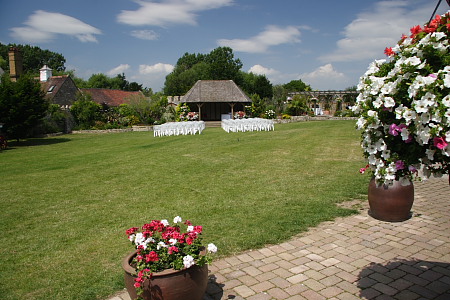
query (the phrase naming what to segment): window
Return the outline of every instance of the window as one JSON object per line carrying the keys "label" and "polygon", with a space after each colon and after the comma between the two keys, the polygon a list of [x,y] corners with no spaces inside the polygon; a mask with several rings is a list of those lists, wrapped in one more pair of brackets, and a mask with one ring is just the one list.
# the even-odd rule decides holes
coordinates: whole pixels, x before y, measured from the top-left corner
{"label": "window", "polygon": [[49,93],[53,93],[52,92],[56,86],[57,85],[54,85],[50,86],[50,87],[47,92]]}

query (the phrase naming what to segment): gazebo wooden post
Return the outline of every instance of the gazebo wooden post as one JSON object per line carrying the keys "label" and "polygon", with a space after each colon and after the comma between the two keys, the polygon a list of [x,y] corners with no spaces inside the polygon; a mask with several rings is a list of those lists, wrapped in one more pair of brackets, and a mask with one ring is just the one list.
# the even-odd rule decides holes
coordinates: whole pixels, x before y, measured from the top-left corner
{"label": "gazebo wooden post", "polygon": [[232,119],[234,119],[234,107],[236,103],[228,103],[231,108]]}
{"label": "gazebo wooden post", "polygon": [[203,103],[197,103],[197,105],[199,113],[199,122],[201,119],[201,107],[205,104]]}

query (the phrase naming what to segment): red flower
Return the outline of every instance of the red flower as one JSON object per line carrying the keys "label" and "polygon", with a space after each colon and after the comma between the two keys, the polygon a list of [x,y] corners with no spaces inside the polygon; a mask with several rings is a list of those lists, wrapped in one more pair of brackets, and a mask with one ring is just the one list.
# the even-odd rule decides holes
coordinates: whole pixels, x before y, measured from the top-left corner
{"label": "red flower", "polygon": [[395,53],[392,49],[392,47],[386,47],[384,51],[384,54],[388,56],[392,56],[396,54]]}
{"label": "red flower", "polygon": [[194,232],[198,233],[198,234],[202,233],[202,226],[194,226]]}
{"label": "red flower", "polygon": [[137,283],[134,283],[134,287],[137,288],[141,287],[141,284],[139,282],[135,282]]}
{"label": "red flower", "polygon": [[420,25],[416,25],[418,26],[413,27],[410,29],[411,33],[412,33],[411,38],[413,38],[418,34],[423,31],[423,30]]}
{"label": "red flower", "polygon": [[168,254],[172,254],[174,252],[179,252],[179,250],[176,246],[172,246],[168,248]]}
{"label": "red flower", "polygon": [[150,253],[145,256],[146,262],[155,262],[159,260],[159,256],[158,255],[155,251],[151,251]]}
{"label": "red flower", "polygon": [[137,227],[132,227],[131,229],[130,227],[127,231],[126,229],[126,234],[129,236],[135,233],[139,228]]}

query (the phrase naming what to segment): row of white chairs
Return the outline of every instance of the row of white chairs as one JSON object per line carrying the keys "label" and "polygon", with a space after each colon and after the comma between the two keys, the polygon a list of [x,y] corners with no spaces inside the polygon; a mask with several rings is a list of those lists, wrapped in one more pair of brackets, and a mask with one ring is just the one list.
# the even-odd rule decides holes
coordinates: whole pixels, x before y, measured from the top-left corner
{"label": "row of white chairs", "polygon": [[204,121],[187,121],[185,122],[171,122],[165,123],[161,125],[154,125],[153,127],[154,133],[154,137],[165,136],[186,135],[190,135],[188,134],[194,135],[198,133],[201,134],[205,127]]}
{"label": "row of white chairs", "polygon": [[274,121],[269,119],[255,118],[250,118],[246,119],[222,120],[221,125],[223,129],[227,132],[236,132],[257,131],[267,131],[274,130]]}

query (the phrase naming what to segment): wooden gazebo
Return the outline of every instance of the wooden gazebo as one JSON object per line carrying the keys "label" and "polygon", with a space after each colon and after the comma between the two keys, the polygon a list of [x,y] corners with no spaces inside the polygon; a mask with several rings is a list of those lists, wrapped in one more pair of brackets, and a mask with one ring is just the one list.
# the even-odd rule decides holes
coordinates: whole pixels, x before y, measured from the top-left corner
{"label": "wooden gazebo", "polygon": [[186,94],[181,101],[189,106],[192,111],[198,111],[201,120],[208,121],[218,121],[227,118],[232,118],[232,117],[236,111],[243,111],[245,106],[251,104],[251,99],[231,80],[198,80],[195,84]]}

